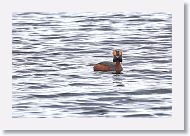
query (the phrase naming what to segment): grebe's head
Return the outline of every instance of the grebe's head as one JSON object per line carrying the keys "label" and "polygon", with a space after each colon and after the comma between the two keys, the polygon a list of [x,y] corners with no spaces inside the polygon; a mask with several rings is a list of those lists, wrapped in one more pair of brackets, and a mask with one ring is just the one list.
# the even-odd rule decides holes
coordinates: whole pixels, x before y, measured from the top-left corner
{"label": "grebe's head", "polygon": [[114,48],[112,55],[113,53],[113,62],[118,62],[116,61],[122,62],[122,50],[121,49],[119,50],[115,50]]}

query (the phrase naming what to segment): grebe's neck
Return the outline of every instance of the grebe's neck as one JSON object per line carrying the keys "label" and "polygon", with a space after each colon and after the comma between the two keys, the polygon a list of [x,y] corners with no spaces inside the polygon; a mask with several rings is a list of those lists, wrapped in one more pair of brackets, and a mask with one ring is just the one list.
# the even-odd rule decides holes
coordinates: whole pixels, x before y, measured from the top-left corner
{"label": "grebe's neck", "polygon": [[116,66],[120,66],[120,64],[121,66],[120,61],[116,61]]}
{"label": "grebe's neck", "polygon": [[121,66],[120,61],[116,61],[115,69],[116,73],[120,73],[122,71],[122,67]]}

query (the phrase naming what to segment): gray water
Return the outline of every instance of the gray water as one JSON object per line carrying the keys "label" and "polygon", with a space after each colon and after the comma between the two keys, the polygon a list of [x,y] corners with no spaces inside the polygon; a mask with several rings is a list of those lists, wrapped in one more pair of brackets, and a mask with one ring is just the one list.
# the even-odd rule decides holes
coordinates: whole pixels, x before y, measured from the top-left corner
{"label": "gray water", "polygon": [[[39,118],[54,117],[52,118],[73,117],[152,117],[168,117],[172,116],[172,15],[165,13],[129,13],[125,12],[117,13],[102,12],[98,13],[40,13],[24,12],[22,13],[13,13],[12,18],[12,114],[12,118],[32,117]],[[122,61],[123,70],[121,74],[115,74],[111,72],[93,72],[93,65],[102,61],[112,61],[112,49],[123,49],[123,63]]]}

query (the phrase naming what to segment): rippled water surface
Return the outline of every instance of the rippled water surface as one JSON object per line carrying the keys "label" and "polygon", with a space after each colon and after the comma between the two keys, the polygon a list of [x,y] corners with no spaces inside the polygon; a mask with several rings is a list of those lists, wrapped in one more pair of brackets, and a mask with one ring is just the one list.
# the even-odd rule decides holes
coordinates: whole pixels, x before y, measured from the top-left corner
{"label": "rippled water surface", "polygon": [[[170,117],[172,114],[172,21],[172,15],[165,13],[110,13],[106,12],[98,13],[36,13],[29,12],[25,13],[13,13],[12,18],[12,91],[12,117],[16,118],[27,117],[35,117],[39,118],[46,117],[142,117]],[[112,61],[112,49],[123,49],[123,63],[122,61],[123,70],[121,74],[115,74],[111,72],[93,72],[93,65],[102,61]]]}

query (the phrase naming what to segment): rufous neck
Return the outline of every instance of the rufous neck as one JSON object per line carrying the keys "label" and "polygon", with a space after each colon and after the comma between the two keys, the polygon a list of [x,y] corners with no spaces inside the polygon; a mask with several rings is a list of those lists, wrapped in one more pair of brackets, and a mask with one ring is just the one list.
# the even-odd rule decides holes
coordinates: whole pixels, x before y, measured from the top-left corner
{"label": "rufous neck", "polygon": [[116,73],[120,73],[121,71],[121,66],[120,61],[116,61],[115,69]]}
{"label": "rufous neck", "polygon": [[120,65],[120,61],[116,61],[116,66]]}

